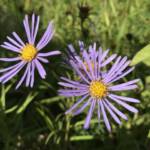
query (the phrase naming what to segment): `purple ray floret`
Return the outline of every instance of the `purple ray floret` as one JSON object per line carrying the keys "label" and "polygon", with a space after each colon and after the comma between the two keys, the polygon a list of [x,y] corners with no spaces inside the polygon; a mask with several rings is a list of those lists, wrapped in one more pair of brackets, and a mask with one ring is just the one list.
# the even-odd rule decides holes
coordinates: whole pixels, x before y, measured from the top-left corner
{"label": "purple ray floret", "polygon": [[[109,50],[103,51],[101,47],[96,51],[96,44],[90,45],[87,51],[82,41],[79,43],[80,49],[80,55],[77,55],[72,45],[69,45],[69,48],[72,54],[69,61],[73,69],[78,77],[76,81],[63,77],[61,77],[61,82],[58,83],[65,88],[59,90],[59,94],[66,97],[70,97],[75,96],[80,98],[77,101],[70,109],[66,111],[66,115],[70,113],[74,115],[77,115],[84,111],[85,108],[89,107],[89,111],[88,111],[86,119],[85,118],[84,128],[88,130],[92,116],[96,109],[99,121],[102,117],[108,131],[111,131],[111,127],[110,122],[107,116],[108,113],[116,123],[120,125],[121,123],[120,117],[123,119],[127,120],[127,116],[116,106],[119,105],[131,112],[136,113],[139,111],[134,107],[127,103],[139,103],[140,101],[134,98],[124,96],[120,96],[114,92],[132,90],[138,87],[136,84],[140,79],[136,79],[126,82],[113,85],[114,83],[127,75],[134,70],[134,67],[129,67],[130,61],[125,57],[117,56],[115,53],[108,57]],[[114,63],[111,62],[114,61]]]}
{"label": "purple ray floret", "polygon": [[49,56],[57,55],[61,52],[57,50],[44,53],[40,52],[50,41],[52,39],[54,32],[53,26],[52,22],[49,22],[48,26],[45,32],[37,44],[36,43],[36,38],[39,27],[39,25],[40,17],[33,14],[31,24],[29,22],[28,15],[26,15],[24,20],[23,21],[25,32],[27,36],[27,43],[23,42],[23,41],[16,32],[12,32],[12,37],[7,36],[8,41],[4,43],[0,46],[8,50],[18,53],[17,57],[11,58],[0,58],[0,61],[9,62],[16,62],[16,64],[6,68],[0,70],[0,73],[3,73],[0,78],[0,82],[4,84],[16,75],[23,69],[25,68],[24,74],[22,76],[16,87],[16,89],[20,87],[24,81],[27,88],[28,86],[33,87],[35,79],[34,78],[35,71],[36,69],[43,80],[46,76],[46,72],[42,64],[43,63],[47,63],[49,62],[47,58]]}

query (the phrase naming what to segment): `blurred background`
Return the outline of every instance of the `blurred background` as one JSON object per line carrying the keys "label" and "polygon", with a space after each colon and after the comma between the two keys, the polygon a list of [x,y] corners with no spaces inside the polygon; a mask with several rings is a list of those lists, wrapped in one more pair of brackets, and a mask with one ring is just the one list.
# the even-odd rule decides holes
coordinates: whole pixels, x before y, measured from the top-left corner
{"label": "blurred background", "polygon": [[[0,149],[3,150],[128,150],[150,150],[150,67],[142,63],[136,66],[135,71],[129,75],[127,79],[140,78],[139,88],[135,91],[123,93],[120,94],[140,99],[141,103],[136,105],[139,110],[138,114],[134,115],[121,108],[120,109],[127,114],[129,121],[123,121],[122,127],[117,125],[110,119],[113,129],[112,133],[108,133],[103,123],[98,124],[96,112],[93,116],[89,130],[83,130],[83,124],[87,111],[73,118],[70,116],[65,116],[64,112],[77,100],[73,98],[68,99],[58,96],[57,91],[59,88],[57,84],[59,80],[60,76],[67,76],[73,78],[73,72],[61,62],[64,61],[60,55],[53,58],[49,57],[50,63],[45,65],[48,73],[46,80],[40,80],[39,76],[36,77],[36,83],[33,89],[22,87],[18,90],[15,90],[16,81],[21,77],[21,73],[6,84],[0,86]],[[32,13],[40,15],[41,21],[37,41],[46,28],[49,21],[53,20],[55,27],[55,34],[52,40],[42,52],[59,49],[64,54],[67,50],[67,44],[71,43],[75,46],[77,51],[79,51],[78,40],[84,41],[87,45],[97,41],[97,46],[102,46],[103,49],[110,48],[112,53],[117,53],[124,56],[127,55],[130,60],[142,48],[148,44],[150,40],[150,0],[63,0],[0,0],[0,43],[6,40],[6,36],[11,34],[14,30],[26,41],[25,33],[22,22],[25,14],[32,15]],[[0,57],[8,57],[15,56],[15,54],[1,48]],[[11,64],[0,62],[0,69]]]}

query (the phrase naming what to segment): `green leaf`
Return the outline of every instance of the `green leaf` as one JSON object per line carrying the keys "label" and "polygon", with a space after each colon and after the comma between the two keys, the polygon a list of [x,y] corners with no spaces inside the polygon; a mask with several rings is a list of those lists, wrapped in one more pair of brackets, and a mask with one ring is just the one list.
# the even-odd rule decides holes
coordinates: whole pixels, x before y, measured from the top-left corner
{"label": "green leaf", "polygon": [[49,98],[40,100],[40,103],[43,104],[48,104],[59,101],[60,100],[62,100],[66,98],[62,96],[57,96],[55,97]]}
{"label": "green leaf", "polygon": [[49,129],[52,131],[54,127],[53,124],[53,123],[50,117],[47,115],[45,114],[47,113],[43,112],[45,111],[39,108],[36,108],[37,112],[42,116],[46,123]]}
{"label": "green leaf", "polygon": [[147,136],[150,140],[150,129]]}
{"label": "green leaf", "polygon": [[[149,54],[149,58],[144,60],[143,63],[147,65],[148,66],[150,66],[150,56]],[[150,50],[150,49],[149,48],[149,50]],[[150,53],[150,52],[149,51],[149,53]]]}
{"label": "green leaf", "polygon": [[88,140],[93,140],[94,138],[94,136],[88,135],[85,135],[81,136],[72,136],[70,139],[70,141],[75,141]]}
{"label": "green leaf", "polygon": [[145,63],[146,65],[150,66],[150,44],[148,45],[142,49],[136,54],[132,60],[131,65],[135,65],[141,62]]}
{"label": "green leaf", "polygon": [[[74,127],[79,126],[83,125],[85,121],[83,119],[82,121],[78,121],[75,125],[76,126]],[[100,122],[96,119],[91,119],[90,124],[94,124]]]}
{"label": "green leaf", "polygon": [[2,85],[1,96],[1,105],[2,109],[5,109],[5,100],[6,102],[5,95],[6,97],[5,89],[4,85]]}
{"label": "green leaf", "polygon": [[55,132],[53,131],[51,132],[50,132],[46,139],[45,144],[48,144],[49,140],[53,137],[51,136],[54,136]]}
{"label": "green leaf", "polygon": [[10,113],[14,111],[18,108],[18,105],[14,105],[14,106],[6,110],[5,111],[6,114]]}
{"label": "green leaf", "polygon": [[8,91],[9,91],[12,86],[12,84],[8,85],[7,87],[4,85],[2,85],[1,91],[0,104],[0,109],[1,107],[4,111],[6,107],[6,95]]}
{"label": "green leaf", "polygon": [[33,94],[29,94],[25,101],[22,105],[17,111],[17,114],[19,114],[23,112],[31,102],[35,97],[37,94],[36,92],[35,94],[31,95]]}
{"label": "green leaf", "polygon": [[122,37],[123,37],[127,30],[128,22],[128,18],[126,16],[125,18],[121,23],[117,37],[116,41],[117,39],[117,42],[119,42]]}

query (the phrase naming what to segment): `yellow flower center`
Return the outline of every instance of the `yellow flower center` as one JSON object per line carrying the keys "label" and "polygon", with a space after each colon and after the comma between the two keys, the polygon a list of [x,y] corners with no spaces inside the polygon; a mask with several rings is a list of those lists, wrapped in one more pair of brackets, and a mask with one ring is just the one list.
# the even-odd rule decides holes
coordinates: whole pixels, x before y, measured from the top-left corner
{"label": "yellow flower center", "polygon": [[105,85],[100,81],[93,81],[90,83],[89,92],[90,90],[90,95],[95,98],[101,98],[105,96],[106,96],[107,92],[107,86]]}
{"label": "yellow flower center", "polygon": [[35,57],[37,53],[37,49],[32,45],[30,44],[26,44],[23,48],[21,54],[21,58],[26,61],[32,61]]}

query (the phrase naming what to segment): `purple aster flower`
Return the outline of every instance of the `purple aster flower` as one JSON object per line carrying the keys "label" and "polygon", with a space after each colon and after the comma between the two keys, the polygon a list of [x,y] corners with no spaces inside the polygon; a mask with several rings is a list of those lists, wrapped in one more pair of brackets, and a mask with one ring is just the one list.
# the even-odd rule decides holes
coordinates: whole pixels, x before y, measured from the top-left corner
{"label": "purple aster flower", "polygon": [[[129,66],[130,62],[126,57],[117,56],[114,54],[108,57],[109,50],[104,51],[100,48],[96,51],[96,44],[93,44],[93,46],[89,46],[89,51],[83,50],[81,57],[77,56],[73,59],[70,60],[71,65],[79,77],[77,81],[74,81],[64,77],[60,77],[63,81],[58,83],[65,88],[59,90],[59,94],[63,96],[70,97],[75,96],[80,97],[76,103],[68,110],[67,109],[66,114],[70,113],[74,115],[80,114],[85,108],[89,106],[89,110],[87,116],[85,120],[84,127],[85,129],[89,128],[91,118],[94,110],[96,110],[98,117],[99,122],[101,117],[101,115],[108,130],[111,131],[111,127],[107,115],[108,112],[117,124],[121,124],[119,117],[123,118],[123,119],[127,120],[127,116],[117,108],[117,104],[132,112],[137,114],[138,110],[127,103],[139,103],[138,99],[118,95],[118,94],[114,93],[120,91],[132,90],[138,87],[136,84],[140,79],[137,79],[115,85],[113,83],[124,77],[128,74],[133,71],[134,67],[130,68]],[[111,65],[107,65],[115,59],[115,62]],[[105,69],[109,66],[109,69]]]}
{"label": "purple aster flower", "polygon": [[60,52],[58,51],[53,51],[45,53],[41,53],[40,51],[47,45],[52,38],[54,33],[52,22],[50,22],[45,32],[37,44],[35,44],[37,34],[39,26],[40,17],[38,16],[36,17],[33,13],[32,17],[32,21],[30,26],[27,14],[24,19],[23,22],[24,26],[27,37],[27,43],[24,43],[15,31],[12,33],[12,37],[7,36],[8,41],[4,43],[0,46],[6,49],[17,53],[18,56],[13,58],[0,58],[0,61],[11,62],[17,62],[16,64],[6,68],[0,70],[0,73],[4,73],[3,74],[0,78],[0,82],[5,83],[15,76],[16,75],[26,66],[24,73],[17,85],[16,89],[20,87],[20,86],[25,80],[27,86],[33,87],[34,81],[34,76],[35,70],[36,68],[41,78],[44,79],[46,75],[46,72],[41,63],[48,63],[48,59],[46,57],[60,54]]}

